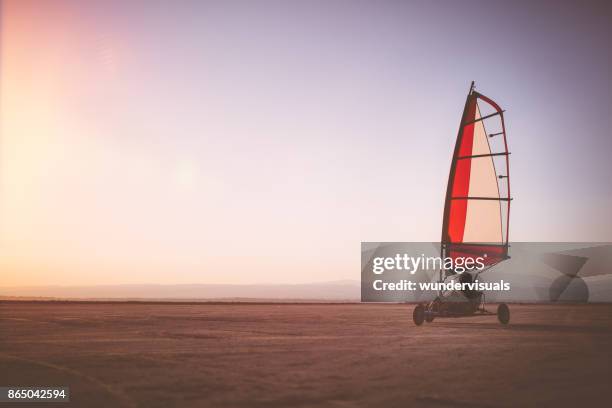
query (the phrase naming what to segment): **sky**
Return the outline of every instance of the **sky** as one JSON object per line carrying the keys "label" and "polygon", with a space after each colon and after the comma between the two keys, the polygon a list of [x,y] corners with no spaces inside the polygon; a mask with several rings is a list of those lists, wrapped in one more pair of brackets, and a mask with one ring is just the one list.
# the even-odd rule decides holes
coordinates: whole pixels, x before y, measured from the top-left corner
{"label": "sky", "polygon": [[470,82],[506,109],[513,200],[510,224],[510,241],[612,241],[612,159],[612,75],[612,7],[603,2],[532,1],[524,2],[458,1],[33,1],[2,1],[0,26],[0,286],[159,283],[295,283],[359,279],[360,241],[439,241],[446,184],[456,134]]}

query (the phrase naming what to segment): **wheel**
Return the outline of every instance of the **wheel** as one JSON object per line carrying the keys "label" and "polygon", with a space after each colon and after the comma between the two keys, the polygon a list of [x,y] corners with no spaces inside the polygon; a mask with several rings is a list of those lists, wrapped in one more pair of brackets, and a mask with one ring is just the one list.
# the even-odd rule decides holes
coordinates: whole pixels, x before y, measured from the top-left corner
{"label": "wheel", "polygon": [[426,311],[425,314],[425,320],[428,324],[429,323],[433,322],[435,317],[432,311]]}
{"label": "wheel", "polygon": [[497,316],[500,323],[504,325],[508,324],[510,320],[510,312],[509,307],[504,303],[502,303],[498,305],[497,312]]}
{"label": "wheel", "polygon": [[416,325],[419,326],[423,324],[425,317],[425,310],[423,306],[419,304],[414,308],[413,313],[413,320]]}

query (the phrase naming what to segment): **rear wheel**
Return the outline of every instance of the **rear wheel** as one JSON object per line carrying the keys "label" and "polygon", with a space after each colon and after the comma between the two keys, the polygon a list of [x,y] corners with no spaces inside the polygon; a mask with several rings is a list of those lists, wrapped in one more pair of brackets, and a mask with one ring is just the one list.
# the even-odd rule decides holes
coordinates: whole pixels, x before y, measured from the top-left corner
{"label": "rear wheel", "polygon": [[425,321],[428,323],[430,323],[434,321],[434,317],[435,317],[432,311],[426,311],[425,314]]}
{"label": "rear wheel", "polygon": [[416,325],[419,326],[423,324],[425,317],[425,311],[424,306],[419,304],[414,308],[413,313],[413,320]]}
{"label": "rear wheel", "polygon": [[508,324],[510,320],[510,312],[509,307],[504,303],[502,303],[498,305],[497,312],[497,316],[500,323],[504,325]]}

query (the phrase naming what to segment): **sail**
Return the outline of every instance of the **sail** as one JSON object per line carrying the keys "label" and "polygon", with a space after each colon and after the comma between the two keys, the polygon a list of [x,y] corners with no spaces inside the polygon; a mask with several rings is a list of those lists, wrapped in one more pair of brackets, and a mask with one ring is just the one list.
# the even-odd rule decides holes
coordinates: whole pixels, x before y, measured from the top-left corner
{"label": "sail", "polygon": [[443,257],[483,257],[485,265],[491,266],[507,258],[508,250],[508,230],[510,198],[508,151],[503,114],[503,110],[491,99],[475,91],[472,84],[465,106],[452,160],[446,196],[441,244]]}

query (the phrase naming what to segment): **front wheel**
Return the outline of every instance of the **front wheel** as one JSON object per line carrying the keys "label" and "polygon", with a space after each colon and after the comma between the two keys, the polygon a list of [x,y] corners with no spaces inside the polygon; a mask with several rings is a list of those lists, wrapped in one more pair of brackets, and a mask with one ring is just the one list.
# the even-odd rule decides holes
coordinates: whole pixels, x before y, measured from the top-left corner
{"label": "front wheel", "polygon": [[425,317],[425,310],[423,306],[419,304],[414,308],[413,313],[413,320],[416,325],[419,326],[423,324]]}
{"label": "front wheel", "polygon": [[500,303],[497,309],[497,316],[500,323],[504,325],[508,324],[510,320],[510,312],[509,307],[504,303]]}

